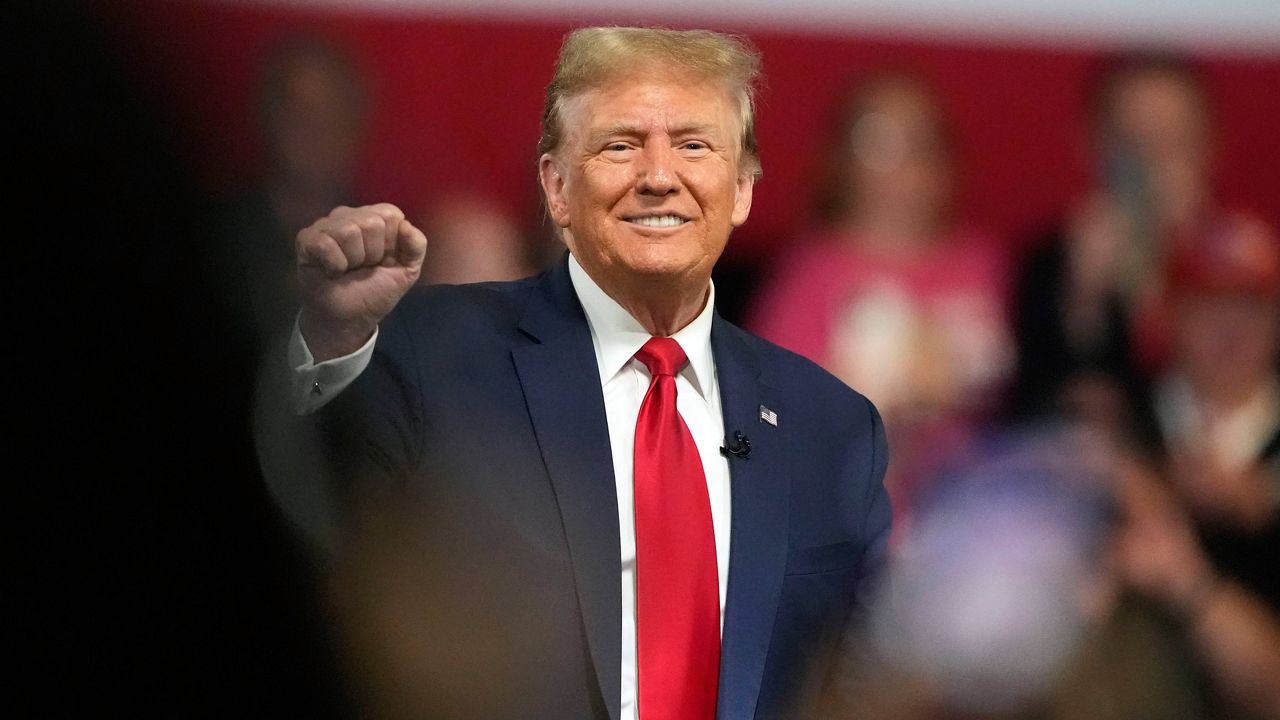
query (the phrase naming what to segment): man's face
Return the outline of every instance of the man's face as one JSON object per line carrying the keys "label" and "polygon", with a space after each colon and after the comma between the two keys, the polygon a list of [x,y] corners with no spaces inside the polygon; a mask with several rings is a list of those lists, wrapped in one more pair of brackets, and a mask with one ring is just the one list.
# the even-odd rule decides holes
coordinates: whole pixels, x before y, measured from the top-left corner
{"label": "man's face", "polygon": [[302,57],[289,64],[276,106],[267,120],[267,139],[277,170],[292,182],[299,183],[312,191],[344,191],[351,182],[358,159],[364,128],[362,111],[347,78],[330,63]]}
{"label": "man's face", "polygon": [[1138,155],[1141,160],[1157,169],[1172,163],[1202,161],[1208,154],[1208,121],[1203,101],[1187,79],[1165,73],[1147,72],[1128,78],[1115,89],[1111,114],[1111,133]]}
{"label": "man's face", "polygon": [[1280,343],[1280,317],[1277,312],[1277,301],[1268,297],[1243,293],[1206,292],[1184,296],[1176,305],[1173,320],[1173,337],[1176,362],[1198,386],[1211,392],[1231,393],[1233,389],[1253,390],[1273,375]]}
{"label": "man's face", "polygon": [[566,132],[560,149],[541,158],[540,172],[551,216],[564,231],[565,241],[583,267],[608,292],[647,279],[696,287],[704,286],[733,229],[745,221],[751,206],[753,175],[741,156],[736,103],[722,84],[678,73],[640,71],[627,78],[569,99],[562,118]]}

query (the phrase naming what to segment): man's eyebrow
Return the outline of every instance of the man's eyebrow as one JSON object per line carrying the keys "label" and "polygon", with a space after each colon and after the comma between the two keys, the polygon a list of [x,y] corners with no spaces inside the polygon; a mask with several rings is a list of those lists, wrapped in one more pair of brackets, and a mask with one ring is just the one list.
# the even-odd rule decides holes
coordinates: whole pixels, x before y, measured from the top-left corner
{"label": "man's eyebrow", "polygon": [[616,123],[616,124],[594,130],[590,133],[589,138],[594,142],[598,142],[610,137],[621,136],[637,137],[644,134],[642,130],[635,126],[624,123]]}
{"label": "man's eyebrow", "polygon": [[672,129],[671,135],[676,136],[698,135],[716,137],[722,132],[720,128],[717,124],[701,123],[692,123],[687,125],[677,127]]}
{"label": "man's eyebrow", "polygon": [[[607,138],[620,136],[629,137],[642,137],[648,132],[634,125],[623,123],[618,123],[590,132],[589,138],[593,143],[601,141]],[[670,135],[677,136],[700,135],[713,137],[718,137],[721,131],[718,125],[710,123],[688,123],[690,124],[675,127],[670,131]]]}

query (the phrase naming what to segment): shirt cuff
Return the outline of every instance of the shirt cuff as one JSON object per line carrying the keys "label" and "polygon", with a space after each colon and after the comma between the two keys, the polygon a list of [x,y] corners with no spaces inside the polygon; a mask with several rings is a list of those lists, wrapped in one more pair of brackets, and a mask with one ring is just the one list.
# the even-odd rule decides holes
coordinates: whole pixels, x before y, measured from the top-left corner
{"label": "shirt cuff", "polygon": [[318,410],[344,390],[363,372],[370,362],[378,335],[377,327],[367,342],[359,349],[348,355],[316,363],[313,356],[304,339],[297,320],[295,320],[288,348],[288,362],[291,369],[291,396],[294,412],[298,415],[308,415]]}

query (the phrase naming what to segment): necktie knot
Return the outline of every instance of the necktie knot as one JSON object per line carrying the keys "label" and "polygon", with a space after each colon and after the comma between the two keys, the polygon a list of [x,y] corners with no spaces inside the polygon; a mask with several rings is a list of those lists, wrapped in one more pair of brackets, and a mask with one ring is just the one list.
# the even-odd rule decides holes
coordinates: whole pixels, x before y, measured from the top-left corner
{"label": "necktie knot", "polygon": [[687,356],[675,339],[653,337],[636,353],[636,357],[646,366],[652,376],[674,376],[687,362]]}

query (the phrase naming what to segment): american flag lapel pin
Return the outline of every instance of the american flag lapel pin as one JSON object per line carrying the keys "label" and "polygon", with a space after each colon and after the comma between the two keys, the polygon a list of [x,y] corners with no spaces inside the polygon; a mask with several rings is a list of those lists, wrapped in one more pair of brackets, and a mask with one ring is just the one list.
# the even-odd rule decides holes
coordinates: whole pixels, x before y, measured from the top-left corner
{"label": "american flag lapel pin", "polygon": [[778,414],[764,405],[759,405],[759,417],[761,422],[767,423],[775,427],[778,425]]}

